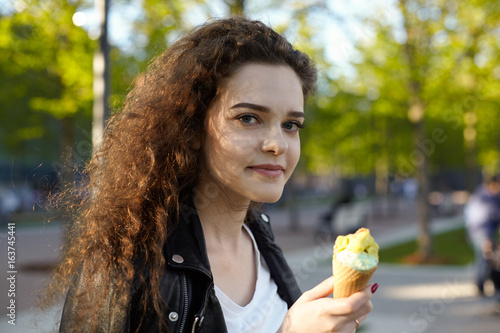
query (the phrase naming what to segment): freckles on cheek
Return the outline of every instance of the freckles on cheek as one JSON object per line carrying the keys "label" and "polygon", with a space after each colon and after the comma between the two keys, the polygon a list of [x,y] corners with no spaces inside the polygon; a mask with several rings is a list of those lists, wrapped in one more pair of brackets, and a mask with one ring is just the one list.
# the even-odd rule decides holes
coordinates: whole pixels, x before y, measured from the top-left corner
{"label": "freckles on cheek", "polygon": [[223,182],[233,182],[240,174],[250,163],[249,158],[251,155],[248,151],[248,140],[244,139],[226,131],[227,132],[221,132],[217,137],[213,137],[210,146],[208,154],[208,162],[210,171],[215,177]]}
{"label": "freckles on cheek", "polygon": [[239,135],[232,132],[226,132],[221,135],[219,142],[219,146],[224,153],[232,157],[237,157],[234,155],[244,154],[249,151],[254,144],[251,138],[245,135]]}

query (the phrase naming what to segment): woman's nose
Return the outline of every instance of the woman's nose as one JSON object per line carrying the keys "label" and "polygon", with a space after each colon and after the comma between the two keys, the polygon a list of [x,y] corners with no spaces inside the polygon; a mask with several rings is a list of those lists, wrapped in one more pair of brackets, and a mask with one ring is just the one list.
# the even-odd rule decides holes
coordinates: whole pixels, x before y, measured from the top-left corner
{"label": "woman's nose", "polygon": [[262,152],[271,153],[274,155],[279,155],[283,154],[287,151],[288,147],[288,143],[280,126],[279,128],[274,128],[267,130],[262,133],[261,148]]}

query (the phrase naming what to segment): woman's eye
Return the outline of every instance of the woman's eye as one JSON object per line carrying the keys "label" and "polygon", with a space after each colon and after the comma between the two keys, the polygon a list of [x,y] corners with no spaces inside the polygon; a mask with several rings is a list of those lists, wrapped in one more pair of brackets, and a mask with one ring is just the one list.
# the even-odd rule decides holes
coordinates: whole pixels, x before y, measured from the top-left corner
{"label": "woman's eye", "polygon": [[251,115],[243,115],[237,118],[243,123],[246,124],[254,124],[258,122],[257,118],[255,116]]}
{"label": "woman's eye", "polygon": [[283,128],[284,128],[289,131],[298,131],[298,130],[303,128],[303,125],[297,122],[286,122],[285,124],[284,122]]}

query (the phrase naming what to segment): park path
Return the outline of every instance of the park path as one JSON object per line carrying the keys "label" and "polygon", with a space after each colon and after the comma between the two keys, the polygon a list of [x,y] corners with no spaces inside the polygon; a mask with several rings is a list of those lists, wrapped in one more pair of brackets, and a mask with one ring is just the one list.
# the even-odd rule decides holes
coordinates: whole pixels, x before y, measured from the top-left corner
{"label": "park path", "polygon": [[[472,266],[409,266],[381,264],[371,280],[381,285],[373,298],[374,309],[360,331],[367,333],[420,333],[424,332],[457,333],[468,332],[495,333],[500,331],[500,317],[493,310],[492,299],[483,299],[476,297],[472,279]],[[60,307],[56,307],[47,312],[37,313],[36,294],[49,279],[49,269],[56,262],[61,241],[61,229],[56,225],[40,224],[40,227],[18,228],[16,234],[16,263],[18,270],[16,277],[16,326],[9,325],[5,310],[0,319],[0,332],[12,333],[57,332],[56,322],[60,316]],[[318,241],[313,238],[318,217],[326,210],[325,206],[318,205],[296,209],[298,229],[292,232],[289,227],[290,212],[275,207],[268,210],[277,241],[283,249],[302,289],[310,289],[331,274],[332,241]],[[415,209],[411,202],[403,201],[398,203],[397,208],[378,203],[370,213],[367,225],[382,248],[414,237],[417,233]],[[432,231],[437,232],[459,227],[463,224],[461,217],[435,218],[432,223]],[[6,292],[10,286],[6,278],[0,279],[1,308],[6,309],[9,299]],[[0,266],[8,267],[5,251],[7,234],[1,233],[0,238],[1,255]]]}

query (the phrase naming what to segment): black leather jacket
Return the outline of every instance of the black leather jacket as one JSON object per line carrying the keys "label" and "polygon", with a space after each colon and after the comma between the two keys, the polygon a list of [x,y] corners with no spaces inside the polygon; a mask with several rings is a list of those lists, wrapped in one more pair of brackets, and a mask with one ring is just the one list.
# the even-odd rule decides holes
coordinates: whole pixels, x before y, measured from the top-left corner
{"label": "black leather jacket", "polygon": [[[183,210],[183,215],[180,223],[168,238],[164,248],[166,263],[160,287],[160,292],[167,305],[168,310],[166,314],[169,332],[215,332],[220,333],[227,332],[221,307],[215,294],[214,285],[205,246],[205,242],[201,225],[195,209],[189,208]],[[278,292],[280,296],[290,307],[301,294],[293,274],[285,260],[281,250],[275,243],[268,216],[264,214],[258,214],[249,225],[259,249],[269,268],[272,277],[278,287]],[[135,307],[141,290],[140,286],[132,292],[131,302],[128,309],[114,309],[110,306],[104,309],[100,313],[97,326],[99,332],[135,332],[140,321],[140,312]],[[68,292],[61,320],[60,332],[68,332],[76,329],[71,325],[78,312],[78,306],[73,300],[75,294],[81,281],[81,277],[77,275],[73,285]],[[159,332],[157,314],[153,311],[148,311],[141,324],[140,332]],[[79,327],[76,331],[83,332],[87,331],[85,327]],[[112,290],[108,299],[110,304],[113,297]]]}

